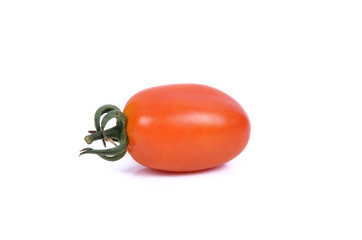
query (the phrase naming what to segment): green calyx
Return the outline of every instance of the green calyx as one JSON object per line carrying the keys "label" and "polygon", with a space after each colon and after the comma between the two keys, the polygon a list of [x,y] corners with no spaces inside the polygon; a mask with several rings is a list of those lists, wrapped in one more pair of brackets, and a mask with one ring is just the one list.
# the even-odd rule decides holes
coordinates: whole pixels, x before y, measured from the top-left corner
{"label": "green calyx", "polygon": [[[90,135],[87,135],[84,139],[88,145],[97,140],[102,140],[105,147],[106,147],[106,141],[112,143],[115,147],[107,149],[99,150],[95,150],[91,148],[85,148],[81,150],[80,156],[87,153],[96,154],[102,158],[109,161],[115,161],[121,159],[126,153],[128,144],[128,140],[127,136],[126,131],[127,120],[125,114],[117,107],[113,105],[102,105],[96,112],[94,117],[94,121],[96,130],[89,131]],[[116,119],[116,126],[106,130],[104,130],[107,123],[114,118]],[[101,116],[105,114],[105,115],[101,121]]]}

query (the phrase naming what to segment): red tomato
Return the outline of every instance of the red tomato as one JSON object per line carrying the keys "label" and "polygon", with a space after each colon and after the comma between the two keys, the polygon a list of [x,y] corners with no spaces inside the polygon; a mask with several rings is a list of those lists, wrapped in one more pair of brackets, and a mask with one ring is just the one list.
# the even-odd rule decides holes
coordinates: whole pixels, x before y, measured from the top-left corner
{"label": "red tomato", "polygon": [[202,170],[215,167],[225,163],[239,155],[248,143],[250,132],[250,123],[247,115],[239,103],[226,94],[214,88],[196,84],[177,84],[150,88],[139,92],[129,99],[123,111],[127,119],[128,151],[135,161],[147,167],[166,171],[183,172]]}

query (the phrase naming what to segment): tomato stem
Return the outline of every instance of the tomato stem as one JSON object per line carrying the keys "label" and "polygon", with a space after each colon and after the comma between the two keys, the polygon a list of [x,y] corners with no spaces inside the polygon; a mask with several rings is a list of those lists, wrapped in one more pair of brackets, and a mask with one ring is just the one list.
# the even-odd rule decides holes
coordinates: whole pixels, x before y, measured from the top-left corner
{"label": "tomato stem", "polygon": [[[102,131],[97,131],[99,132],[96,132],[86,136],[84,139],[87,144],[91,144],[94,141],[104,139],[104,136]],[[113,139],[117,138],[117,137],[119,134],[120,129],[119,126],[115,126],[111,128],[104,131],[105,135]]]}
{"label": "tomato stem", "polygon": [[[91,148],[86,148],[82,149],[80,155],[87,154],[87,153],[96,154],[102,158],[109,161],[114,161],[118,160],[124,156],[127,150],[128,142],[126,131],[127,119],[123,112],[120,111],[119,108],[113,105],[102,105],[96,112],[94,117],[94,121],[96,130],[89,131],[90,135],[87,135],[84,139],[88,145],[97,140],[102,140],[105,147],[106,147],[105,142],[106,141],[110,142],[117,146],[113,148],[101,150],[95,150]],[[107,123],[114,118],[116,119],[116,126],[106,130],[104,130]],[[106,114],[102,120],[101,119],[101,115]],[[115,143],[117,141],[118,145]]]}

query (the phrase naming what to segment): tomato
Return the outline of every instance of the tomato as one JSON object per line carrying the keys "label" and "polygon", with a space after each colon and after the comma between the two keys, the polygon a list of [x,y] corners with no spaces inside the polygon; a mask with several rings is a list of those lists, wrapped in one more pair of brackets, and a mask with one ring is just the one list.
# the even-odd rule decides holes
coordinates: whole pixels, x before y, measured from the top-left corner
{"label": "tomato", "polygon": [[[175,84],[149,88],[137,93],[128,100],[123,111],[123,122],[119,120],[119,125],[123,125],[123,130],[127,134],[122,138],[127,139],[128,145],[122,150],[123,157],[126,148],[133,159],[142,165],[150,168],[168,171],[181,172],[195,171],[212,168],[228,162],[240,154],[247,144],[250,136],[250,123],[247,115],[239,103],[226,94],[212,87],[196,84]],[[109,141],[119,141],[122,146],[121,136],[117,139],[112,131],[108,130],[111,137],[107,137]],[[103,157],[107,158],[107,154],[103,153]]]}

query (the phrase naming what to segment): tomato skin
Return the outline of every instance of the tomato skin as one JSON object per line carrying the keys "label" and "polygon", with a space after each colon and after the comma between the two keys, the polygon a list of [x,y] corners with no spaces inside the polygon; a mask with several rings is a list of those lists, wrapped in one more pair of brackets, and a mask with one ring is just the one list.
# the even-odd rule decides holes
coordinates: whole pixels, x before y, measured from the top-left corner
{"label": "tomato skin", "polygon": [[240,154],[247,144],[250,136],[250,123],[247,115],[239,103],[226,94],[214,88],[197,84],[175,84],[149,88],[137,93],[127,102],[123,111],[127,118],[127,133],[129,142],[128,151],[135,161],[147,167],[166,171],[185,172],[207,169],[226,163]]}

